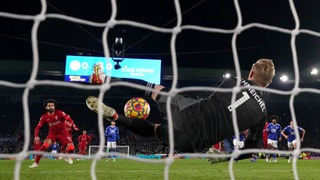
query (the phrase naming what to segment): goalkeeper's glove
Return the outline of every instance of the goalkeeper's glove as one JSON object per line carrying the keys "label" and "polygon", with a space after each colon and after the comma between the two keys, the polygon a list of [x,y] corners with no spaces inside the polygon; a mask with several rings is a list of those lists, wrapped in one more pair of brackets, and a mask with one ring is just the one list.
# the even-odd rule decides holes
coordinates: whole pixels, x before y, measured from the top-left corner
{"label": "goalkeeper's glove", "polygon": [[[212,164],[215,164],[216,163],[228,161],[228,158],[226,157],[207,157],[208,162]],[[226,154],[214,148],[210,148],[207,152],[206,154]]]}

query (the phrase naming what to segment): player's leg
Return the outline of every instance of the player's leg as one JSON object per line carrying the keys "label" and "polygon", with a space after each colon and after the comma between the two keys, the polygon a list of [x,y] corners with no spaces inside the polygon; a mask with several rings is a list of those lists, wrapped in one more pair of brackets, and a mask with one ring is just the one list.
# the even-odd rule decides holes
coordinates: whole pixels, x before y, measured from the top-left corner
{"label": "player's leg", "polygon": [[106,162],[109,162],[110,159],[109,152],[112,146],[111,142],[108,141],[107,143],[106,156]]}
{"label": "player's leg", "polygon": [[[60,153],[65,153],[66,147],[66,145],[61,145],[60,149]],[[59,156],[59,159],[62,159],[62,156]]]}
{"label": "player's leg", "polygon": [[[58,138],[61,144],[66,146],[66,154],[73,153],[74,153],[74,149],[75,149],[72,139],[69,135],[64,135],[62,134],[58,136]],[[73,161],[71,157],[67,157],[66,160],[68,164],[73,164]]]}
{"label": "player's leg", "polygon": [[53,159],[57,160],[56,159],[57,150],[52,150],[52,159]]}
{"label": "player's leg", "polygon": [[[68,143],[66,146],[66,154],[73,153],[74,153],[74,148],[75,150],[74,145],[71,141],[71,143]],[[73,164],[73,161],[71,157],[67,157],[67,160],[68,164]]]}
{"label": "player's leg", "polygon": [[[278,146],[278,141],[274,140],[271,145],[271,147],[273,150],[277,150]],[[277,162],[277,154],[272,154],[273,158],[272,162]]]}
{"label": "player's leg", "polygon": [[[267,148],[271,150],[272,148],[272,142],[269,138],[267,141],[267,146],[268,144]],[[271,162],[271,158],[269,157],[271,157],[270,153],[266,153],[266,162]]]}
{"label": "player's leg", "polygon": [[[288,149],[288,151],[292,151],[293,149],[293,143],[288,141],[287,143]],[[292,158],[292,154],[289,154],[288,163],[290,163]]]}
{"label": "player's leg", "polygon": [[[288,142],[288,150],[290,151],[294,151],[297,145],[296,142],[296,140],[292,140],[294,141]],[[293,155],[292,157],[292,153],[291,155],[290,153],[288,162],[289,164],[291,159],[294,161],[296,161],[296,159]]]}
{"label": "player's leg", "polygon": [[[139,119],[133,119],[117,113],[113,108],[106,105],[102,103],[102,106],[104,110],[103,115],[107,120],[111,120],[115,121],[130,130],[139,135],[146,137],[151,137],[156,135],[160,140],[169,145],[168,131],[168,127],[165,125],[160,125],[157,131],[154,130],[156,129],[155,124],[148,121]],[[174,131],[175,137],[175,144],[180,151],[185,152],[194,152],[194,149],[192,147],[190,137],[185,134],[188,134],[181,131]],[[177,109],[183,109],[188,106],[188,105],[196,103],[200,101],[180,96],[176,96],[180,99],[173,99],[173,104],[178,104],[178,101],[181,102],[183,101],[180,106],[173,106]],[[96,107],[99,102],[97,97],[89,96],[86,101],[88,108],[97,113],[96,108],[91,107]],[[179,118],[180,121],[178,122],[178,118],[175,118],[176,125],[182,126],[180,122],[184,119]],[[117,114],[117,117],[115,118],[114,114]],[[161,135],[157,135],[160,131]],[[180,135],[176,135],[177,132]],[[180,107],[184,105],[185,107]],[[179,141],[181,143],[176,143]]]}
{"label": "player's leg", "polygon": [[[87,144],[84,144],[83,147],[82,151],[83,149],[83,155],[87,155]],[[82,160],[85,160],[83,157]]]}
{"label": "player's leg", "polygon": [[[78,154],[80,155],[84,155],[83,151],[83,147],[80,143],[78,146]],[[80,158],[76,159],[79,160],[80,160]]]}
{"label": "player's leg", "polygon": [[98,113],[98,107],[101,102],[102,107],[103,115],[104,118],[110,121],[114,121],[114,120],[118,119],[118,115],[116,111],[113,108],[106,105],[102,102],[96,97],[92,96],[89,96],[86,100],[86,104],[89,109],[94,112]]}
{"label": "player's leg", "polygon": [[[152,123],[148,121],[144,120],[138,119],[129,118],[121,114],[118,114],[113,108],[102,103],[103,111],[103,117],[110,121],[115,121],[119,123],[128,129],[139,135],[146,137],[154,136],[154,127]],[[86,103],[89,109],[97,113],[97,107],[99,102],[97,97],[91,96],[87,98]]]}
{"label": "player's leg", "polygon": [[[111,152],[116,152],[116,146],[117,148],[116,142],[112,142],[111,144],[112,144]],[[112,157],[114,163],[116,160],[116,156],[114,155]]]}
{"label": "player's leg", "polygon": [[[82,155],[87,155],[87,151],[86,153],[87,149],[87,144],[83,144],[81,147],[82,151]],[[84,158],[81,159],[84,160]]]}
{"label": "player's leg", "polygon": [[[276,150],[277,148],[277,142],[276,140],[268,139],[268,149],[272,150]],[[272,160],[273,162],[277,162],[276,156],[278,155],[276,154],[267,154],[266,157],[266,162],[271,162],[271,158],[271,156],[273,160]]]}
{"label": "player's leg", "polygon": [[[43,152],[47,150],[51,145],[53,140],[52,141],[49,137],[48,139],[49,135],[48,135],[41,147],[39,151],[43,151]],[[35,162],[30,166],[28,167],[30,168],[34,168],[38,167],[39,162],[43,155],[37,155],[35,159]]]}

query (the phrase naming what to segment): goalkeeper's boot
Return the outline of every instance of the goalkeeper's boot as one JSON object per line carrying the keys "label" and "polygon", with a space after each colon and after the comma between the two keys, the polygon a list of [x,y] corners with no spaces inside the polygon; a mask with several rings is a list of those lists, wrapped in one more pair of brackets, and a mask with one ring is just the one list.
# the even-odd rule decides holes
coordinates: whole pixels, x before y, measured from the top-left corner
{"label": "goalkeeper's boot", "polygon": [[33,164],[28,167],[30,168],[37,168],[39,166],[38,163],[34,162]]}
{"label": "goalkeeper's boot", "polygon": [[98,98],[93,96],[89,96],[86,100],[86,104],[89,109],[94,112],[98,113],[98,106],[100,102],[102,106],[102,108],[103,118],[107,119],[109,121],[113,121],[118,119],[118,115],[116,111],[113,108],[106,105],[100,101],[99,100]]}
{"label": "goalkeeper's boot", "polygon": [[[228,161],[228,158],[226,157],[207,157],[209,163],[214,164],[216,163]],[[206,154],[226,154],[222,152],[217,149],[213,148],[210,148],[207,152]]]}
{"label": "goalkeeper's boot", "polygon": [[105,75],[103,71],[103,67],[102,63],[96,63],[93,68],[93,71],[91,75],[90,76],[89,82],[92,84],[102,84],[104,81]]}

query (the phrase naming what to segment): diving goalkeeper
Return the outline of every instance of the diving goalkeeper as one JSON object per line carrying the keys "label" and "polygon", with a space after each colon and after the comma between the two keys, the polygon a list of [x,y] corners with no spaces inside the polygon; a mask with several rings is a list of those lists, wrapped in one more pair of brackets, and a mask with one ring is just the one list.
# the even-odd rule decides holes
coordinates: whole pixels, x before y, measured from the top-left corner
{"label": "diving goalkeeper", "polygon": [[[174,132],[175,149],[180,152],[202,152],[223,139],[230,138],[234,135],[234,129],[232,121],[232,111],[236,110],[237,122],[240,132],[249,129],[245,148],[256,148],[258,141],[262,135],[262,130],[267,118],[267,112],[265,103],[259,91],[252,88],[253,86],[266,87],[272,82],[275,72],[273,61],[268,59],[261,59],[253,64],[249,74],[248,79],[240,79],[240,86],[246,88],[241,88],[240,92],[236,95],[236,102],[231,104],[232,92],[213,92],[208,98],[202,99],[194,99],[179,94],[172,97],[170,107],[171,107]],[[144,120],[126,118],[125,116],[119,114],[112,108],[103,104],[103,116],[110,121],[116,121],[136,133],[143,136],[155,136],[165,143],[169,145],[168,126],[163,124],[154,124]],[[157,85],[140,80],[132,79],[119,79],[117,80],[130,82],[145,86],[154,89],[154,91],[146,90],[132,95],[140,97],[144,96],[152,98],[157,104],[159,111],[165,121],[167,117],[166,104],[168,97],[159,93],[161,91],[167,92],[169,89],[161,85]],[[98,64],[94,66],[94,71],[91,77],[91,84],[98,84],[105,81],[106,75],[102,71]],[[95,97],[91,96],[86,99],[87,106],[93,111],[97,113],[99,100]],[[224,80],[219,88],[232,88],[236,86],[237,78],[230,78]]]}

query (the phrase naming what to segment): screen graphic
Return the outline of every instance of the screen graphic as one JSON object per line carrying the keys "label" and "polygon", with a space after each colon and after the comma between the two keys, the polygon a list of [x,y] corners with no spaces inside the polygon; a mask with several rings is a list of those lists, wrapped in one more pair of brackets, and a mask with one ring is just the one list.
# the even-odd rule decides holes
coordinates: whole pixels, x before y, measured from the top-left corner
{"label": "screen graphic", "polygon": [[[148,59],[128,58],[124,58],[120,64],[121,68],[116,70],[114,67],[117,63],[111,58],[109,58],[109,63],[105,57],[83,56],[75,56],[67,55],[66,59],[65,74],[65,81],[72,82],[79,82],[88,83],[94,64],[98,63],[102,63],[104,72],[112,77],[125,78],[140,79],[157,84],[160,84],[161,76],[161,59]],[[108,74],[108,70],[110,71]]]}

